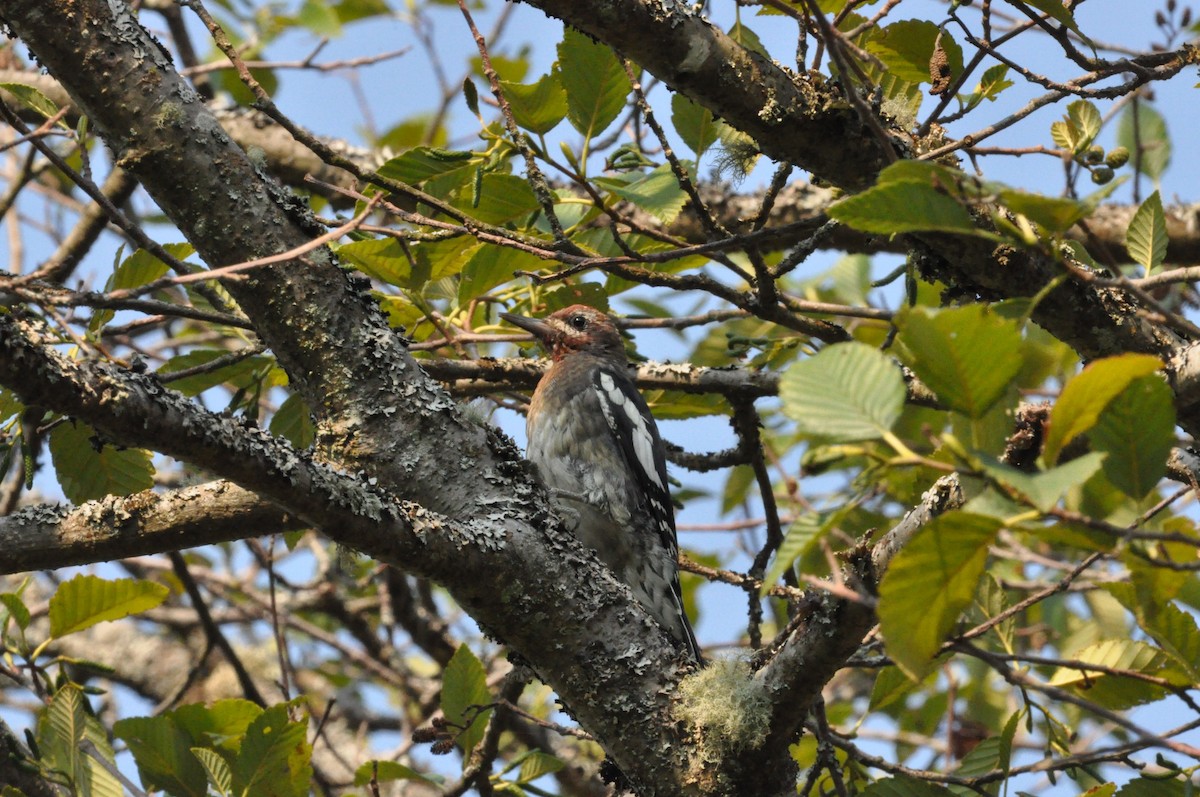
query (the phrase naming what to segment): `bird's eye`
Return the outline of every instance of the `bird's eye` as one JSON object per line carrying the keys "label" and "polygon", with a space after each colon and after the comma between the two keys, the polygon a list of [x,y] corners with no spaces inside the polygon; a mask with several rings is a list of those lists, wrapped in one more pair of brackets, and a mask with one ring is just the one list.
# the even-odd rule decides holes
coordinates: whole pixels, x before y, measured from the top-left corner
{"label": "bird's eye", "polygon": [[575,329],[581,331],[587,327],[587,318],[581,314],[572,315],[569,321],[570,325]]}

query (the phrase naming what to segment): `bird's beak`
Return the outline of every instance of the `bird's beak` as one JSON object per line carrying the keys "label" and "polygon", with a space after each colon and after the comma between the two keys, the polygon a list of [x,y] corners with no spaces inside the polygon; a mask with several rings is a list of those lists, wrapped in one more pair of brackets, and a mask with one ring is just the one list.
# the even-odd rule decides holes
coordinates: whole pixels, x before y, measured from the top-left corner
{"label": "bird's beak", "polygon": [[553,328],[542,320],[504,312],[502,312],[498,315],[503,319],[516,326],[529,332],[540,340],[547,340],[553,333]]}

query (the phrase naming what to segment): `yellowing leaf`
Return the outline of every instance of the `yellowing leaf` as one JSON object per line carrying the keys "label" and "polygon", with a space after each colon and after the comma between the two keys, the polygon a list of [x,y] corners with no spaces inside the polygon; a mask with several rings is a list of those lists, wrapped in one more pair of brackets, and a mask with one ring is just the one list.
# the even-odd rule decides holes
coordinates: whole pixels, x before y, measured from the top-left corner
{"label": "yellowing leaf", "polygon": [[101,622],[116,620],[154,608],[161,604],[169,594],[168,588],[155,582],[133,579],[105,580],[93,575],[79,574],[59,586],[49,603],[50,635],[57,638],[83,630]]}
{"label": "yellowing leaf", "polygon": [[1108,403],[1134,380],[1153,373],[1162,367],[1162,361],[1153,356],[1141,354],[1125,354],[1092,362],[1079,374],[1069,381],[1052,409],[1043,454],[1046,463],[1055,464],[1062,448],[1077,436],[1091,429]]}

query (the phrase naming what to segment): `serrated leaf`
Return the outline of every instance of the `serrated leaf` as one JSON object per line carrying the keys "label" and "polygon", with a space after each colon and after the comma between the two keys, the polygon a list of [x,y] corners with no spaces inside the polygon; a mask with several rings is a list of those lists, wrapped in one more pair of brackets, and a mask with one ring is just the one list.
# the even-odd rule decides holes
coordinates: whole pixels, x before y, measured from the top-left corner
{"label": "serrated leaf", "polygon": [[1161,777],[1143,777],[1135,778],[1122,785],[1114,797],[1195,797],[1196,790],[1193,784],[1184,781],[1182,776],[1169,779]]}
{"label": "serrated leaf", "polygon": [[[47,119],[54,117],[60,110],[53,101],[37,88],[25,84],[10,82],[0,83],[0,90],[6,91],[18,100],[20,104],[32,110]],[[66,123],[62,119],[58,123],[59,127],[67,128]]]}
{"label": "serrated leaf", "polygon": [[84,797],[123,797],[124,792],[120,783],[96,757],[111,766],[115,766],[115,758],[104,729],[94,715],[88,712],[82,690],[74,684],[68,684],[54,694],[38,723],[39,745],[43,754],[43,762],[52,769],[60,771],[68,777],[74,786],[74,793]]}
{"label": "serrated leaf", "polygon": [[475,746],[482,740],[492,708],[479,709],[494,702],[487,686],[485,668],[464,643],[456,651],[444,669],[441,696],[441,707],[447,721],[453,724],[457,733],[456,742],[464,753],[464,766]]}
{"label": "serrated leaf", "polygon": [[718,140],[723,123],[716,119],[711,111],[682,94],[673,94],[671,100],[672,122],[678,135],[699,159],[709,147]]}
{"label": "serrated leaf", "polygon": [[873,348],[857,342],[847,342],[826,347],[815,356],[795,363],[781,376],[780,395],[785,413],[794,420],[802,433],[825,440],[845,442],[877,439],[889,432],[903,410],[907,391],[900,370],[892,360]]}
{"label": "serrated leaf", "polygon": [[991,478],[1014,489],[1033,506],[1043,512],[1049,512],[1068,490],[1082,485],[1102,467],[1106,454],[1102,452],[1092,452],[1046,471],[1031,474],[998,463],[984,462],[983,469]]}
{"label": "serrated leaf", "polygon": [[[1133,678],[1082,668],[1064,666],[1055,671],[1047,683],[1052,686],[1068,688],[1085,693],[1088,698],[1107,708],[1123,709],[1162,698],[1167,694],[1162,687]],[[1093,664],[1116,670],[1122,670],[1149,676],[1162,676],[1166,658],[1163,652],[1143,642],[1127,639],[1113,640],[1109,639],[1090,645],[1074,653],[1071,658],[1083,665]]]}
{"label": "serrated leaf", "polygon": [[134,717],[120,720],[113,725],[114,735],[125,742],[137,765],[143,787],[169,792],[174,797],[204,797],[207,793],[207,778],[205,769],[190,750],[191,738],[179,729],[169,714],[155,717]]}
{"label": "serrated leaf", "polygon": [[383,283],[407,288],[415,287],[412,263],[403,246],[395,239],[388,237],[356,241],[332,247],[337,256],[346,263],[351,264],[368,276]]}
{"label": "serrated leaf", "polygon": [[946,53],[951,75],[958,76],[963,72],[963,60],[961,47],[954,40],[948,31],[927,20],[912,19],[899,21],[886,25],[866,43],[866,49],[880,59],[890,73],[907,82],[917,84],[930,82],[930,62],[937,45]]}
{"label": "serrated leaf", "polygon": [[558,125],[567,114],[567,98],[556,71],[552,71],[531,84],[524,84],[501,81],[501,89],[510,106],[515,120],[520,127],[537,135],[543,135]]}
{"label": "serrated leaf", "polygon": [[1195,617],[1181,609],[1169,600],[1161,600],[1156,596],[1145,596],[1131,583],[1111,583],[1104,585],[1104,589],[1118,600],[1123,607],[1132,612],[1142,630],[1149,635],[1184,673],[1194,681],[1200,682],[1200,628]]}
{"label": "serrated leaf", "polygon": [[878,614],[888,653],[911,678],[917,681],[930,671],[943,641],[973,597],[987,560],[988,548],[1002,526],[997,519],[955,511],[936,518],[914,536],[892,561],[881,583]]}
{"label": "serrated leaf", "polygon": [[1138,101],[1128,106],[1118,120],[1117,135],[1117,145],[1127,148],[1131,154],[1129,163],[1136,171],[1149,177],[1157,183],[1165,172],[1171,160],[1172,146],[1164,117],[1156,109],[1144,102]]}
{"label": "serrated leaf", "polygon": [[899,339],[906,351],[905,361],[943,403],[973,419],[982,418],[1006,392],[1019,373],[1023,365],[1021,332],[1018,324],[989,311],[986,305],[970,305],[937,311],[926,308],[915,308],[898,318]]}
{"label": "serrated leaf", "polygon": [[561,83],[567,98],[567,117],[575,129],[589,139],[603,132],[616,118],[624,107],[631,86],[623,67],[611,50],[572,28],[566,27],[563,40],[558,47],[558,64]]}
{"label": "serrated leaf", "polygon": [[1008,66],[1004,64],[997,64],[985,70],[974,92],[966,101],[968,109],[973,108],[984,100],[994,102],[1003,91],[1015,84],[1007,78]]}
{"label": "serrated leaf", "polygon": [[878,671],[870,696],[869,707],[870,711],[878,711],[912,693],[917,685],[898,667],[884,667]]}
{"label": "serrated leaf", "polygon": [[1108,453],[1104,466],[1105,473],[1112,484],[1134,499],[1140,500],[1149,494],[1166,473],[1166,460],[1175,442],[1174,428],[1176,419],[1173,392],[1160,376],[1150,375],[1133,381],[1106,406],[1089,435],[1093,448]]}
{"label": "serrated leaf", "polygon": [[1134,261],[1142,265],[1147,276],[1155,269],[1161,266],[1165,259],[1168,241],[1165,216],[1159,192],[1155,190],[1138,208],[1131,220],[1126,233],[1126,245],[1130,255]]}
{"label": "serrated leaf", "polygon": [[1079,28],[1070,10],[1059,0],[1025,0],[1029,5],[1061,23],[1090,45],[1090,40]]}
{"label": "serrated leaf", "polygon": [[466,263],[461,270],[458,287],[458,305],[465,307],[472,301],[498,286],[512,280],[516,271],[528,271],[535,272],[544,266],[544,261],[531,253],[506,246],[486,244],[472,250]]}
{"label": "serrated leaf", "polygon": [[440,778],[425,775],[397,762],[382,760],[373,760],[360,765],[356,771],[354,781],[354,786],[363,786],[373,782],[381,783],[398,780],[415,780],[435,785],[440,784]]}
{"label": "serrated leaf", "polygon": [[968,234],[975,234],[980,232],[962,203],[928,183],[913,181],[903,181],[877,185],[859,194],[842,199],[829,207],[828,213],[831,218],[863,231],[884,234],[891,234],[920,231],[937,231]]}
{"label": "serrated leaf", "polygon": [[217,752],[208,748],[195,747],[190,750],[204,769],[208,781],[214,790],[222,797],[230,797],[232,790],[232,773],[226,760]]}
{"label": "serrated leaf", "polygon": [[288,720],[289,704],[277,704],[266,709],[247,727],[240,749],[232,767],[234,789],[239,793],[248,793],[258,797],[307,797],[312,779],[311,748],[307,741],[307,722]]}
{"label": "serrated leaf", "polygon": [[610,192],[631,202],[666,224],[672,223],[686,204],[688,197],[679,184],[678,180],[668,164],[664,164],[628,182],[612,178],[597,178],[593,181]]}
{"label": "serrated leaf", "polygon": [[1124,354],[1094,361],[1067,383],[1051,411],[1043,452],[1045,462],[1052,465],[1056,462],[1063,447],[1077,436],[1090,430],[1096,423],[1100,414],[1111,400],[1135,380],[1153,373],[1162,367],[1162,361],[1153,356],[1141,354]]}
{"label": "serrated leaf", "polygon": [[152,488],[154,470],[149,452],[139,449],[122,449],[112,444],[101,444],[98,451],[93,441],[97,433],[89,426],[73,419],[55,426],[50,433],[49,446],[52,460],[64,495],[75,504],[111,495],[124,496]]}
{"label": "serrated leaf", "polygon": [[[105,290],[108,292],[141,287],[166,275],[169,269],[168,265],[153,254],[143,249],[138,249],[119,263],[106,281]],[[94,334],[114,317],[114,311],[107,309],[96,309],[89,322],[89,332]],[[194,254],[194,249],[189,243],[173,243],[163,245],[164,250],[181,261]]]}
{"label": "serrated leaf", "polygon": [[56,639],[85,629],[98,623],[115,620],[157,607],[167,598],[169,591],[164,585],[154,582],[135,579],[108,580],[86,574],[78,574],[58,587],[49,602],[50,635]]}

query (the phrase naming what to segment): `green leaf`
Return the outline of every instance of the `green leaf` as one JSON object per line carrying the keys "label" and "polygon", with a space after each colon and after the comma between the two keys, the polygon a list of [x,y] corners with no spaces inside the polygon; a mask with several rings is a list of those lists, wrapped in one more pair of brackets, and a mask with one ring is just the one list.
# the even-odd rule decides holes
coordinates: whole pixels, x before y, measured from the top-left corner
{"label": "green leaf", "polygon": [[796,517],[790,526],[772,562],[771,567],[763,578],[760,595],[765,595],[770,589],[797,560],[805,556],[817,540],[823,538],[833,527],[841,522],[853,507],[853,503],[832,512],[806,512]]}
{"label": "green leaf", "polygon": [[49,602],[50,635],[56,639],[85,629],[102,622],[113,621],[157,607],[169,596],[169,588],[159,583],[135,579],[106,580],[93,575],[79,574],[58,587]]}
{"label": "green leaf", "polygon": [[412,149],[384,163],[377,171],[379,175],[413,185],[417,185],[432,178],[458,171],[463,172],[463,180],[467,179],[471,167],[477,162],[478,156],[473,152],[452,151],[439,148],[421,146]]}
{"label": "green leaf", "polygon": [[916,685],[899,667],[885,667],[878,670],[872,689],[869,705],[870,711],[878,711],[912,693]]}
{"label": "green leaf", "polygon": [[1164,117],[1156,110],[1145,102],[1135,101],[1125,109],[1118,121],[1117,144],[1127,148],[1131,154],[1130,163],[1136,171],[1149,177],[1157,183],[1165,172],[1171,160],[1172,148]]}
{"label": "green leaf", "polygon": [[919,231],[937,231],[968,234],[981,233],[964,205],[933,180],[904,179],[884,182],[888,169],[881,173],[879,184],[859,194],[845,198],[833,204],[828,211],[829,216],[850,226],[867,232],[890,234]]}
{"label": "green leaf", "polygon": [[1162,367],[1162,361],[1153,356],[1141,354],[1125,354],[1093,361],[1066,384],[1052,410],[1043,451],[1044,462],[1055,464],[1063,447],[1077,436],[1090,430],[1096,423],[1100,414],[1111,400],[1135,380],[1153,373]]}
{"label": "green leaf", "polygon": [[[113,272],[106,281],[106,292],[140,287],[165,276],[169,268],[166,263],[146,250],[138,249],[115,267]],[[95,333],[109,322],[114,316],[114,311],[107,309],[96,309],[89,322],[89,332]],[[164,250],[178,259],[185,259],[194,253],[194,248],[188,243],[164,244]]]}
{"label": "green leaf", "polygon": [[412,284],[413,276],[412,262],[398,240],[388,237],[356,241],[332,247],[339,259],[354,266],[368,276],[383,283],[400,287],[416,287]]}
{"label": "green leaf", "polygon": [[175,797],[205,797],[207,790],[207,778],[205,769],[190,750],[192,739],[181,731],[168,714],[155,717],[136,717],[119,720],[113,727],[114,735],[125,742],[134,758],[144,787],[167,792]]}
{"label": "green leaf", "polygon": [[623,110],[630,87],[629,80],[621,64],[611,50],[572,28],[566,27],[563,40],[558,47],[558,62],[561,83],[567,98],[567,117],[576,130],[589,139],[603,132]]}
{"label": "green leaf", "polygon": [[228,763],[220,754],[209,748],[194,747],[190,750],[204,768],[208,781],[221,797],[229,797],[232,793],[232,772]]}
{"label": "green leaf", "polygon": [[1043,512],[1049,512],[1068,490],[1082,485],[1101,468],[1106,455],[1102,452],[1092,452],[1046,471],[1030,474],[1002,464],[983,462],[984,471],[994,480],[1015,489],[1031,505]]}
{"label": "green leaf", "polygon": [[1002,64],[997,64],[985,70],[975,90],[965,101],[968,110],[973,108],[984,100],[994,102],[1003,91],[1015,84],[1007,78],[1009,66]]}
{"label": "green leaf", "polygon": [[307,797],[312,782],[311,748],[307,741],[307,722],[288,720],[289,704],[278,704],[265,709],[247,728],[240,749],[232,767],[234,791],[256,797]]}
{"label": "green leaf", "polygon": [[456,651],[444,669],[441,696],[441,707],[447,721],[460,730],[455,740],[463,752],[465,766],[472,750],[482,740],[492,708],[479,709],[492,703],[493,699],[487,687],[485,668],[464,643]]}
{"label": "green leaf", "polygon": [[382,760],[372,760],[360,765],[356,771],[354,781],[354,786],[364,786],[374,781],[378,783],[400,780],[415,780],[436,785],[440,783],[440,778],[427,776],[397,762]]}
{"label": "green leaf", "polygon": [[556,71],[552,71],[531,84],[525,84],[500,81],[501,89],[512,111],[514,119],[518,126],[537,135],[543,135],[558,125],[566,115],[568,109],[567,98]]}
{"label": "green leaf", "polygon": [[1193,784],[1185,781],[1180,777],[1166,779],[1160,776],[1152,776],[1135,778],[1122,785],[1114,797],[1195,797],[1196,790]]}
{"label": "green leaf", "polygon": [[[48,120],[59,112],[58,106],[37,88],[19,83],[5,82],[0,84],[0,89],[9,93],[18,100],[20,104],[34,111]],[[64,121],[60,120],[58,124],[62,127],[67,127]]]}
{"label": "green leaf", "polygon": [[81,689],[76,684],[67,684],[52,696],[50,704],[39,717],[37,734],[45,765],[66,775],[74,787],[73,792],[81,797],[123,797],[124,791],[120,783],[101,762],[115,768],[115,757],[105,730],[94,715],[89,712]]}
{"label": "green leaf", "polygon": [[977,304],[937,311],[926,308],[915,308],[903,314],[898,321],[900,341],[907,353],[906,362],[944,404],[974,419],[982,418],[1005,393],[1018,375],[1023,365],[1020,325],[990,311],[987,306]]}
{"label": "green leaf", "polygon": [[1094,211],[1094,205],[1088,201],[1061,197],[1053,197],[1007,188],[998,191],[1000,200],[1013,211],[1019,213],[1052,232],[1064,232]]}
{"label": "green leaf", "polygon": [[149,452],[139,449],[121,449],[111,444],[101,443],[91,427],[79,421],[69,420],[55,426],[49,436],[49,449],[63,493],[71,501],[76,504],[110,495],[127,496],[153,487],[154,470]]}
{"label": "green leaf", "polygon": [[264,355],[253,355],[244,357],[226,365],[207,370],[202,367],[231,353],[227,348],[215,349],[197,349],[170,358],[156,373],[164,377],[169,377],[173,374],[195,368],[202,369],[189,376],[164,380],[172,389],[189,396],[194,396],[219,385],[227,385],[236,390],[249,390],[265,379],[268,387],[280,385],[284,379],[282,371],[276,371],[274,358]]}
{"label": "green leaf", "polygon": [[[1086,695],[1088,699],[1108,708],[1123,709],[1160,699],[1167,694],[1163,687],[1132,678],[1084,668],[1059,667],[1048,681],[1049,685],[1071,689]],[[1113,640],[1109,639],[1090,645],[1072,654],[1071,659],[1082,664],[1093,664],[1116,670],[1124,670],[1148,676],[1169,676],[1164,670],[1167,660],[1163,652],[1143,642],[1127,639]]]}
{"label": "green leaf", "polygon": [[1166,472],[1166,460],[1175,442],[1175,412],[1173,391],[1159,375],[1150,375],[1133,381],[1106,406],[1089,435],[1093,448],[1108,453],[1104,466],[1105,473],[1112,484],[1134,499],[1140,500],[1150,493]]}
{"label": "green leaf", "polygon": [[531,253],[505,246],[485,244],[472,250],[468,259],[461,271],[458,289],[458,305],[465,307],[473,300],[483,295],[497,286],[513,280],[515,272],[522,271],[535,272],[542,268],[545,262]]}
{"label": "green leaf", "polygon": [[1090,40],[1079,28],[1070,10],[1059,0],[1024,0],[1028,5],[1044,13],[1053,19],[1059,22],[1079,36],[1090,45]]}
{"label": "green leaf", "polygon": [[262,708],[247,700],[234,698],[215,701],[211,706],[196,704],[183,705],[171,714],[176,724],[195,741],[216,744],[235,751],[250,724],[262,714]]}
{"label": "green leaf", "polygon": [[914,536],[892,561],[881,583],[878,613],[888,655],[914,680],[919,680],[933,668],[935,656],[964,609],[970,604],[985,566],[989,547],[1002,525],[997,519],[955,511],[936,518]]}
{"label": "green leaf", "polygon": [[902,775],[886,778],[872,783],[859,793],[859,797],[954,797],[954,793],[942,786]]}
{"label": "green leaf", "polygon": [[1147,276],[1155,269],[1161,266],[1165,259],[1168,241],[1165,216],[1159,192],[1155,191],[1141,204],[1131,220],[1126,233],[1126,245],[1132,259],[1143,266]]}
{"label": "green leaf", "polygon": [[19,595],[14,593],[4,593],[0,595],[0,604],[3,604],[9,616],[17,625],[22,630],[27,629],[32,619],[31,614]]}
{"label": "green leaf", "polygon": [[452,204],[486,224],[500,224],[520,218],[538,209],[540,205],[528,181],[516,175],[500,173],[484,173],[477,192],[471,187],[464,187],[458,191]]}
{"label": "green leaf", "polygon": [[324,0],[304,0],[297,14],[297,21],[302,25],[320,36],[333,38],[341,35],[342,30],[340,18],[334,9]]}
{"label": "green leaf", "polygon": [[711,111],[682,94],[673,94],[671,100],[672,122],[678,135],[699,159],[709,147],[717,141],[723,124],[715,118]]}
{"label": "green leaf", "polygon": [[1200,628],[1195,617],[1179,608],[1170,600],[1163,600],[1157,595],[1147,594],[1130,583],[1110,583],[1104,585],[1104,589],[1118,600],[1122,606],[1133,614],[1139,625],[1162,649],[1171,659],[1172,663],[1194,681],[1200,682]]}
{"label": "green leaf", "polygon": [[527,784],[545,775],[560,771],[565,765],[563,761],[552,755],[534,750],[521,757],[519,774],[516,782],[520,784]]}
{"label": "green leaf", "polygon": [[308,406],[299,393],[293,393],[284,400],[270,421],[269,430],[272,434],[283,437],[300,449],[308,448],[315,438],[315,428]]}
{"label": "green leaf", "polygon": [[785,413],[796,422],[801,433],[825,440],[845,442],[877,439],[889,432],[903,410],[906,394],[905,384],[900,370],[893,361],[872,347],[856,342],[829,345],[813,357],[795,362],[781,377],[780,395]]}
{"label": "green leaf", "polygon": [[672,223],[686,204],[688,198],[671,168],[668,164],[664,164],[643,175],[635,175],[633,179],[627,182],[617,178],[596,178],[594,182],[614,194],[628,200],[666,224]]}
{"label": "green leaf", "polygon": [[951,75],[958,76],[963,72],[963,58],[961,48],[946,30],[940,30],[935,23],[925,20],[912,19],[895,22],[884,27],[866,43],[866,49],[877,56],[884,63],[888,72],[905,81],[912,83],[930,83],[930,63],[940,36],[940,45],[948,58]]}

